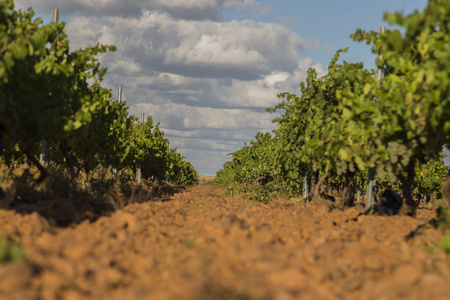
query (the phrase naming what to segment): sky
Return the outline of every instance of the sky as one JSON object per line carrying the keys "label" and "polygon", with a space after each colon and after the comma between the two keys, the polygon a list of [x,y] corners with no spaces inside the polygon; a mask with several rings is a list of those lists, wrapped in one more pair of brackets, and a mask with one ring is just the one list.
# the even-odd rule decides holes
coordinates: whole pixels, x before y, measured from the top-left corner
{"label": "sky", "polygon": [[129,107],[129,113],[139,116],[144,113],[158,123],[173,147],[186,157],[202,175],[214,175],[231,156],[226,155],[239,149],[259,132],[267,132],[276,128],[272,121],[276,115],[267,113],[266,108],[275,106],[279,101],[276,94],[284,92],[298,93],[300,82],[306,79],[307,70],[313,66],[321,76],[325,74],[328,65],[335,52],[349,46],[349,52],[342,56],[347,62],[363,62],[367,68],[374,68],[375,57],[368,45],[354,42],[348,37],[358,29],[375,30],[388,25],[383,19],[384,12],[402,12],[406,14],[425,8],[426,0],[261,0],[59,0],[16,0],[16,7],[22,9],[31,8],[48,23],[53,8],[60,9],[60,21],[65,21],[72,51],[94,44],[117,45],[117,52],[100,55],[99,60],[108,70],[103,85],[113,91],[116,98],[118,84],[123,84],[123,98]]}

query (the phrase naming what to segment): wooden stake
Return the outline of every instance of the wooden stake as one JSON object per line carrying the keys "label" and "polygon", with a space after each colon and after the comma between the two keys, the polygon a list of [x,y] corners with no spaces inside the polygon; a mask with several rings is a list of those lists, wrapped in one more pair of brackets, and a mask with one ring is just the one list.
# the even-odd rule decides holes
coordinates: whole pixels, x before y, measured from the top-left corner
{"label": "wooden stake", "polygon": [[304,176],[304,180],[303,195],[303,196],[306,201],[306,197],[307,198],[309,193],[308,186],[308,172],[305,172]]}
{"label": "wooden stake", "polygon": [[122,84],[118,85],[118,100],[120,104],[122,101],[122,85],[120,85]]}
{"label": "wooden stake", "polygon": [[[137,169],[137,183],[139,184],[141,183],[142,175],[142,169],[140,164]],[[144,122],[145,114],[143,111],[141,114],[141,121],[142,125]]]}

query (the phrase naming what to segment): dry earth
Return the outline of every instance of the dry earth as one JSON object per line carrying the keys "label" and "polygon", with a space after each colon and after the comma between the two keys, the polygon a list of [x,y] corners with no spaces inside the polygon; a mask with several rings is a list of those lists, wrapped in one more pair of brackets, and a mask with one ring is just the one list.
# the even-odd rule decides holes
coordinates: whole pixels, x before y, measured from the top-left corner
{"label": "dry earth", "polygon": [[445,254],[440,247],[441,231],[433,227],[430,222],[436,212],[421,208],[416,219],[403,216],[384,217],[359,215],[356,209],[330,211],[327,205],[306,205],[296,201],[277,200],[266,205],[235,197],[223,197],[224,190],[215,186],[199,185],[172,196],[170,201],[155,201],[131,204],[107,217],[102,217],[91,223],[87,221],[64,228],[55,227],[37,213],[21,214],[12,210],[0,210],[0,236],[6,236],[22,243],[28,256],[25,264],[7,263],[0,266],[0,299],[182,299],[274,299],[278,300],[301,299],[450,299],[450,268]]}

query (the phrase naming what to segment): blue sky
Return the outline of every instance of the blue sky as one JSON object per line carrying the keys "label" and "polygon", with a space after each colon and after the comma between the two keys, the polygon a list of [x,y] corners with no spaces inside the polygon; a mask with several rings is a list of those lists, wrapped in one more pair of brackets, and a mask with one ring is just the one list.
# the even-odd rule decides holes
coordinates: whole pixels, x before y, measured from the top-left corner
{"label": "blue sky", "polygon": [[115,92],[118,84],[124,84],[124,98],[130,108],[130,113],[139,116],[142,111],[158,122],[173,146],[191,161],[200,174],[214,175],[230,157],[226,155],[235,151],[254,138],[257,132],[266,132],[274,129],[273,116],[264,110],[278,104],[277,94],[281,92],[298,92],[299,83],[305,79],[308,68],[315,67],[319,74],[324,74],[333,55],[340,48],[351,47],[343,59],[350,62],[363,62],[368,69],[374,67],[374,58],[368,45],[354,42],[348,37],[359,28],[370,30],[378,30],[380,26],[388,26],[383,20],[383,13],[398,11],[405,13],[423,9],[428,1],[422,0],[345,0],[276,1],[240,0],[124,0],[15,0],[19,8],[33,7],[38,16],[44,16],[46,21],[50,20],[52,8],[59,8],[74,50],[95,43],[116,44],[119,51],[99,57],[102,63],[109,70],[103,84]]}
{"label": "blue sky", "polygon": [[[349,37],[359,28],[367,30],[377,30],[382,26],[389,26],[383,19],[384,12],[401,12],[407,14],[423,9],[427,5],[427,0],[337,0],[285,1],[266,0],[258,2],[269,7],[264,15],[252,16],[250,18],[263,22],[284,22],[293,31],[303,37],[311,37],[320,41],[320,48],[307,50],[300,55],[310,57],[315,61],[327,66],[335,51],[341,48],[350,47],[349,52],[345,57],[346,61],[363,62],[367,68],[374,68],[374,57],[367,45],[352,41]],[[226,20],[243,19],[250,16],[229,11],[225,14]]]}

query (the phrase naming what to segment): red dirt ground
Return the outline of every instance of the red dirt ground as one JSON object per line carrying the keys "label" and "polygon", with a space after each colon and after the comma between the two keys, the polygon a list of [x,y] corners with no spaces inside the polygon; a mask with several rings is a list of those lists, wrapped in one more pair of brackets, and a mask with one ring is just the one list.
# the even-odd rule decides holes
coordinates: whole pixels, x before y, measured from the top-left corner
{"label": "red dirt ground", "polygon": [[0,265],[0,299],[201,299],[274,299],[278,300],[301,299],[450,299],[450,265],[440,245],[441,231],[428,224],[435,212],[420,208],[416,219],[399,215],[391,217],[359,215],[356,209],[330,211],[327,205],[306,205],[297,201],[275,200],[267,205],[235,197],[223,197],[225,190],[214,186],[198,185],[174,195],[170,201],[131,204],[107,217],[102,217],[92,223],[88,221],[65,228],[58,228],[36,213],[22,215],[12,210],[0,210],[0,236],[6,236],[23,244],[28,259],[25,264],[7,263]]}

